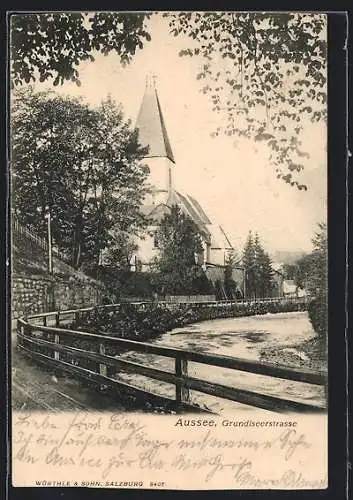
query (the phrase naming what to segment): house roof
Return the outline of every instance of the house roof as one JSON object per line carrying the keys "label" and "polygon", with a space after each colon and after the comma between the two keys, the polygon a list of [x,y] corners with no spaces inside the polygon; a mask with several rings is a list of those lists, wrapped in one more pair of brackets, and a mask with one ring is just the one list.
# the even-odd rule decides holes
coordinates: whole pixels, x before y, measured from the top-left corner
{"label": "house roof", "polygon": [[145,158],[158,157],[168,157],[174,164],[175,162],[174,157],[169,138],[167,132],[163,115],[156,89],[151,86],[147,86],[145,92],[136,122],[136,127],[139,132],[139,142],[144,147],[148,146],[150,148]]}

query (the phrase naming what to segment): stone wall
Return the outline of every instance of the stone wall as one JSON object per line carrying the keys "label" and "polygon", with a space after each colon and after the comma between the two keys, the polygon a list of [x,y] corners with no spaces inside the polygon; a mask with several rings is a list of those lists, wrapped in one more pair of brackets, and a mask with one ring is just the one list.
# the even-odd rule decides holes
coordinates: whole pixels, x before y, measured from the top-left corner
{"label": "stone wall", "polygon": [[90,279],[82,279],[75,276],[71,276],[67,278],[55,276],[56,277],[29,275],[17,275],[12,275],[11,300],[12,318],[15,319],[24,315],[33,314],[61,309],[62,310],[100,304],[105,294],[104,286],[100,283]]}

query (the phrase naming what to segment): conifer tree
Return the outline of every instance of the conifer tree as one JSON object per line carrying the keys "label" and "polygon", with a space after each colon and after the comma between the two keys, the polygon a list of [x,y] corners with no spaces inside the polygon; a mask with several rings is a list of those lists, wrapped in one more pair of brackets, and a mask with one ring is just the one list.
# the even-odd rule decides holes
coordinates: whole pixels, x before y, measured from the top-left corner
{"label": "conifer tree", "polygon": [[255,268],[256,296],[262,298],[271,296],[273,288],[273,282],[274,278],[272,265],[271,260],[268,254],[264,249],[262,245],[258,234],[256,233],[254,242],[255,260]]}
{"label": "conifer tree", "polygon": [[248,235],[244,249],[243,256],[243,263],[245,270],[245,293],[246,297],[251,298],[256,297],[256,281],[255,264],[256,266],[255,257],[255,252],[253,236],[251,231],[249,231]]}
{"label": "conifer tree", "polygon": [[274,282],[273,283],[274,277],[271,260],[268,254],[264,249],[262,245],[258,234],[256,232],[255,237],[252,236],[252,232],[250,230],[245,246],[243,256],[243,262],[246,273],[246,297],[261,298],[271,296]]}
{"label": "conifer tree", "polygon": [[226,259],[224,271],[224,288],[228,299],[233,299],[236,297],[237,285],[236,281],[233,278],[233,270],[237,260],[236,255],[234,250],[227,254]]}
{"label": "conifer tree", "polygon": [[196,256],[202,252],[202,245],[198,227],[191,218],[185,215],[177,205],[171,207],[170,212],[164,215],[157,232],[158,245],[160,250],[160,254],[156,262],[156,269],[159,275],[156,281],[156,287],[165,293],[178,294],[208,293],[208,281],[200,264],[196,264]]}

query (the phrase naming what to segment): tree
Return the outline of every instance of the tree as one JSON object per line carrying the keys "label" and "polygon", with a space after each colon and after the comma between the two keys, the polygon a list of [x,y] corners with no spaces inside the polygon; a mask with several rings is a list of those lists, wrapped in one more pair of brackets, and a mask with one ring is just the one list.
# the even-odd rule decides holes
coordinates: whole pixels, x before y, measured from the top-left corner
{"label": "tree", "polygon": [[71,256],[72,263],[77,269],[82,265],[97,267],[101,250],[113,242],[114,234],[110,232],[113,227],[119,227],[122,231],[138,232],[144,221],[138,209],[146,192],[145,182],[148,170],[140,162],[146,150],[139,146],[137,132],[130,129],[130,123],[124,121],[122,110],[107,98],[98,109],[91,109],[77,99],[61,97],[52,92],[36,93],[30,88],[14,92],[12,111],[12,179],[13,205],[15,214],[23,224],[34,226],[39,235],[45,236],[45,213],[49,209],[52,217],[52,234],[55,244]]}
{"label": "tree", "polygon": [[297,263],[290,264],[286,263],[284,263],[283,266],[283,274],[285,279],[288,280],[294,280],[296,283],[298,287],[297,280],[299,270],[298,265]]}
{"label": "tree", "polygon": [[126,237],[124,245],[126,252],[132,245],[131,238],[139,235],[146,226],[147,222],[140,211],[140,207],[147,190],[145,183],[149,170],[140,163],[147,149],[139,147],[137,131],[132,130],[130,121],[125,122],[121,105],[117,106],[109,95],[101,104],[97,110],[97,121],[95,131],[93,167],[91,177],[92,195],[90,199],[94,216],[87,220],[86,226],[93,237],[91,241],[91,257],[97,261],[102,248],[122,244],[122,238]]}
{"label": "tree", "polygon": [[314,249],[310,256],[310,266],[306,267],[302,277],[304,286],[310,294],[311,298],[308,311],[314,329],[325,341],[327,333],[327,298],[328,288],[327,281],[328,277],[327,258],[327,231],[326,224],[321,223],[313,239]]}
{"label": "tree", "polygon": [[54,85],[63,84],[65,80],[70,80],[80,85],[78,66],[81,62],[87,60],[94,61],[94,52],[99,52],[106,55],[115,51],[123,64],[128,63],[137,50],[143,48],[143,42],[152,40],[146,29],[145,22],[151,14],[141,13],[112,13],[102,12],[94,13],[54,12],[52,13],[30,13],[12,14],[10,18],[11,42],[11,73],[13,86],[33,82],[39,78],[39,81],[52,80]]}
{"label": "tree", "polygon": [[[200,58],[200,70],[197,77],[202,85],[202,91],[211,97],[214,111],[221,113],[228,119],[223,131],[230,136],[235,135],[266,143],[269,150],[269,159],[274,166],[278,177],[300,189],[307,189],[293,176],[304,168],[302,160],[309,156],[302,148],[303,127],[306,120],[314,122],[326,120],[326,61],[327,53],[326,30],[326,15],[310,13],[197,12],[165,13],[168,19],[171,32],[174,36],[189,37],[188,47],[179,52],[181,56],[195,56]],[[214,135],[221,133],[219,128]]]}
{"label": "tree", "polygon": [[326,224],[322,223],[318,225],[318,230],[315,234],[312,241],[314,248],[312,252],[302,257],[294,264],[288,267],[287,276],[291,273],[291,279],[294,279],[296,286],[305,290],[309,294],[310,300],[308,310],[310,319],[314,329],[324,340],[326,338],[327,330],[327,233]]}
{"label": "tree", "polygon": [[271,296],[274,284],[274,274],[270,257],[269,256],[262,246],[258,234],[256,233],[254,242],[255,264],[255,281],[256,297],[267,297]]}
{"label": "tree", "polygon": [[225,263],[224,274],[224,286],[225,292],[228,298],[232,299],[236,298],[237,288],[237,284],[233,277],[233,271],[234,267],[237,263],[238,259],[234,250],[227,254]]}
{"label": "tree", "polygon": [[116,225],[111,231],[111,236],[112,242],[107,249],[104,256],[104,265],[111,266],[119,270],[130,271],[131,267],[131,260],[134,254],[138,249],[136,238],[130,233],[121,230]]}
{"label": "tree", "polygon": [[256,281],[255,266],[256,264],[255,253],[253,236],[251,231],[249,231],[247,239],[245,245],[243,253],[243,259],[242,259],[245,271],[245,296],[250,298],[252,297],[256,297]]}
{"label": "tree", "polygon": [[263,248],[258,234],[256,233],[254,238],[251,231],[250,230],[244,248],[242,261],[245,269],[245,292],[247,297],[256,298],[271,296],[274,284],[274,275],[271,260],[268,254]]}
{"label": "tree", "polygon": [[297,261],[298,272],[296,278],[296,284],[300,287],[306,289],[312,297],[314,297],[324,293],[325,294],[327,290],[327,232],[325,224],[321,223],[318,227],[318,231],[314,234],[313,241],[314,250],[309,254],[304,256]]}
{"label": "tree", "polygon": [[166,213],[161,221],[157,231],[158,245],[160,250],[160,254],[156,262],[156,268],[159,272],[159,276],[157,280],[157,285],[164,293],[175,294],[192,294],[202,291],[208,283],[201,265],[196,264],[195,256],[203,251],[201,238],[199,233],[199,229],[192,219],[183,213],[177,205],[171,206],[170,213]]}

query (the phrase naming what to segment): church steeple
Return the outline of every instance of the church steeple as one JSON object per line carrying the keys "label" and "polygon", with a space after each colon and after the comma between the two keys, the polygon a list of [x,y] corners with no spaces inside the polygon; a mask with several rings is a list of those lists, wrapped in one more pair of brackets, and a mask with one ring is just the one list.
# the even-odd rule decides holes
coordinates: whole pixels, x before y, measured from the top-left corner
{"label": "church steeple", "polygon": [[175,163],[174,157],[169,138],[167,132],[163,115],[156,87],[156,76],[150,76],[146,78],[146,87],[142,102],[136,123],[136,127],[139,132],[139,141],[142,146],[147,146],[150,148],[145,158],[168,158],[171,162]]}

